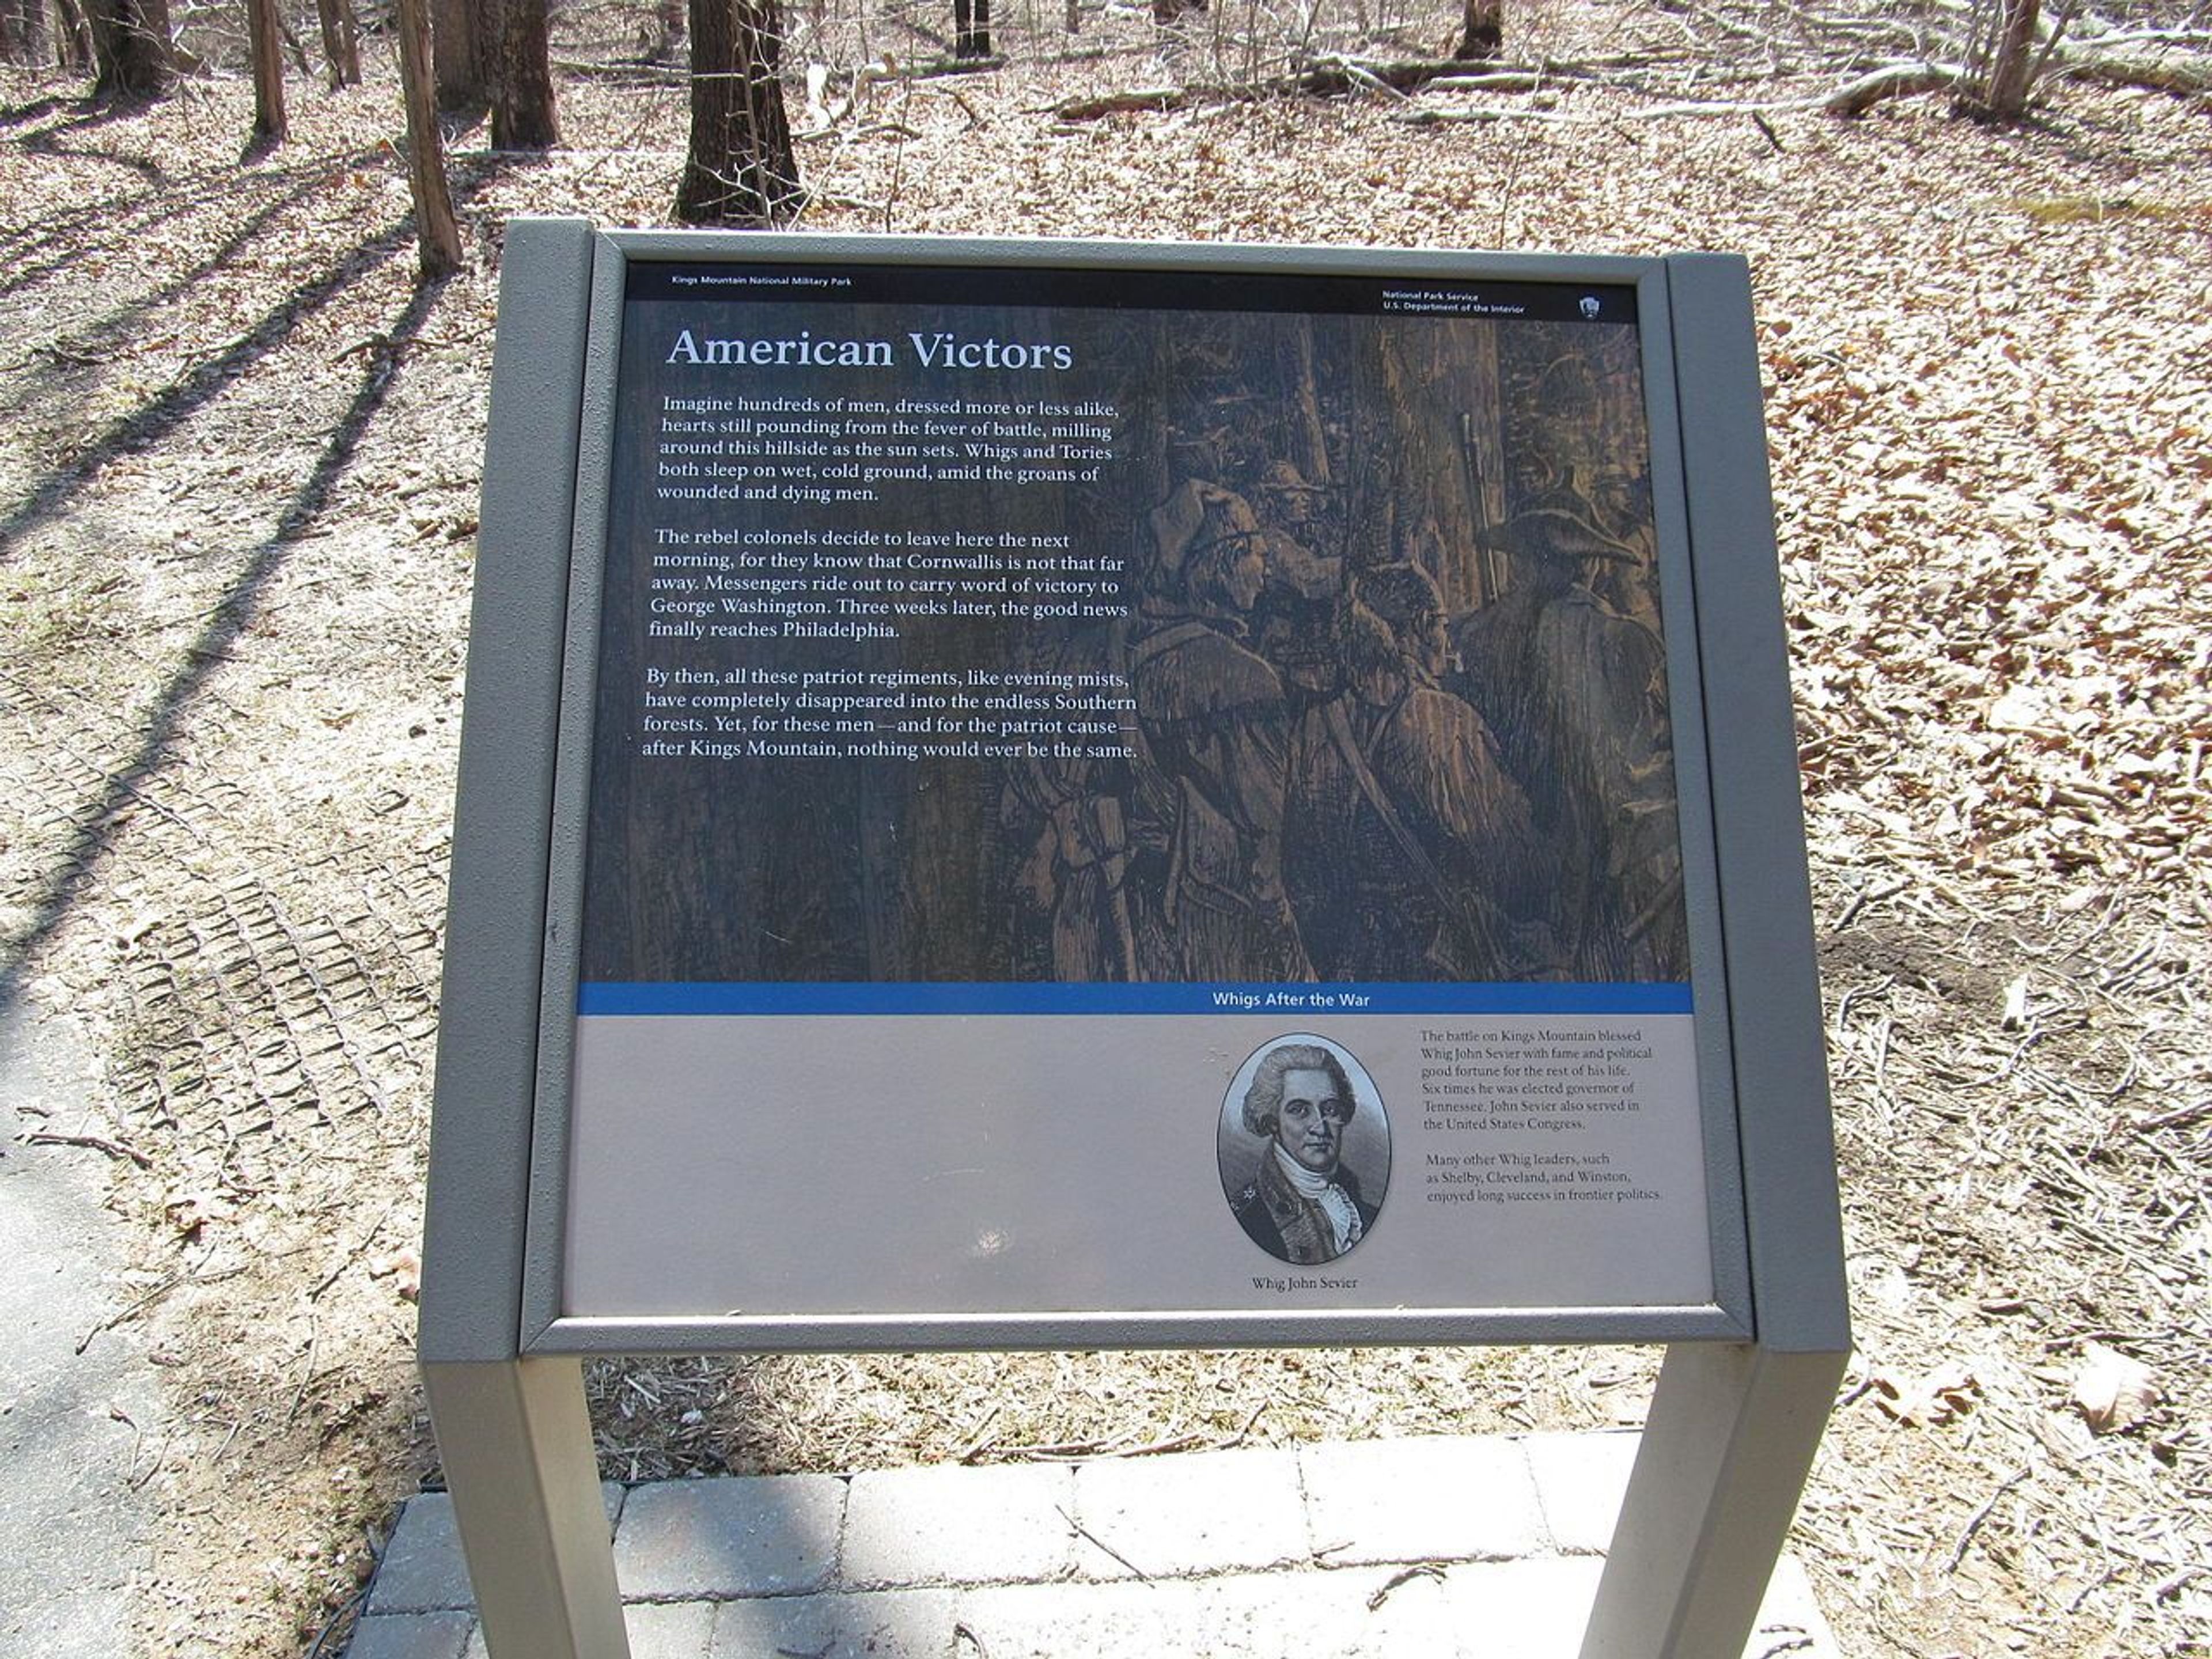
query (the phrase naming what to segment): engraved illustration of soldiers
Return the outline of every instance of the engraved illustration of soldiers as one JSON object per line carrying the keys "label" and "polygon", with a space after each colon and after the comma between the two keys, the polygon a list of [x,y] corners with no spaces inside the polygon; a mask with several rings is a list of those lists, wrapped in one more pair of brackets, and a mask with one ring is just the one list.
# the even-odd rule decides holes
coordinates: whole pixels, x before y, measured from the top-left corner
{"label": "engraved illustration of soldiers", "polygon": [[1043,936],[1030,969],[1037,975],[1073,982],[1129,981],[1141,978],[1133,914],[1126,886],[1131,852],[1124,808],[1127,768],[1121,763],[1086,758],[1031,757],[1011,763],[1000,815],[1017,835],[1028,825],[1027,850],[1014,874],[1013,891],[1025,915],[1043,921]]}
{"label": "engraved illustration of soldiers", "polygon": [[1332,489],[1310,481],[1290,461],[1274,460],[1263,465],[1248,497],[1259,522],[1266,580],[1251,623],[1249,642],[1280,675],[1294,714],[1308,701],[1333,689],[1337,677],[1334,631],[1345,597],[1346,564],[1337,551],[1344,536]]}
{"label": "engraved illustration of soldiers", "polygon": [[1658,634],[1605,597],[1617,574],[1641,568],[1646,561],[1634,545],[1601,526],[1585,494],[1566,481],[1536,505],[1484,534],[1486,541],[1510,553],[1523,580],[1495,604],[1457,619],[1450,637],[1460,667],[1453,683],[1492,725],[1509,768],[1526,785],[1539,834],[1560,856],[1559,935],[1575,978],[1596,981],[1668,977],[1687,971],[1672,760],[1665,704],[1664,651]]}
{"label": "engraved illustration of soldiers", "polygon": [[1140,737],[1129,814],[1139,957],[1150,978],[1210,981],[1308,980],[1312,971],[1282,884],[1282,841],[1290,723],[1282,684],[1273,667],[1243,641],[1267,576],[1258,522],[1245,499],[1214,483],[1188,479],[1148,514],[1140,603],[1129,631],[1129,677],[1138,705]]}
{"label": "engraved illustration of soldiers", "polygon": [[1358,573],[1339,630],[1340,690],[1307,709],[1297,729],[1288,839],[1293,903],[1322,977],[1393,980],[1508,981],[1557,977],[1565,968],[1547,916],[1556,890],[1551,860],[1536,836],[1530,805],[1478,712],[1440,683],[1449,648],[1438,585],[1420,564],[1396,560]]}
{"label": "engraved illustration of soldiers", "polygon": [[1256,397],[1224,361],[1168,434],[1170,488],[1130,526],[1133,611],[1109,623],[1033,638],[1025,666],[1126,681],[1133,700],[1120,757],[1060,754],[1010,761],[1000,793],[1017,973],[1075,981],[1600,981],[1680,977],[1688,966],[1649,485],[1620,464],[1635,386],[1577,350],[1524,358],[1516,372],[1533,394],[1503,428],[1453,405],[1456,381],[1384,374],[1382,414],[1348,411],[1304,366],[1281,401]]}
{"label": "engraved illustration of soldiers", "polygon": [[1304,979],[1311,969],[1282,885],[1282,837],[1290,720],[1281,677],[1249,643],[1254,610],[1268,580],[1270,548],[1246,499],[1208,480],[1186,480],[1145,518],[1134,562],[1141,594],[1135,614],[1047,646],[1030,665],[1071,674],[1109,674],[1127,682],[1139,711],[1124,721],[1125,758],[1031,757],[1010,766],[1000,801],[1001,826],[1022,851],[1013,874],[1018,948],[1034,968],[1067,981]]}
{"label": "engraved illustration of soldiers", "polygon": [[[1073,675],[1111,674],[1130,684],[1140,712],[1123,723],[1127,759],[1031,757],[1011,765],[1001,803],[1001,822],[1024,851],[1014,872],[1018,931],[1044,918],[1046,939],[1028,946],[1029,957],[1059,978],[1073,981],[1303,976],[1310,970],[1280,885],[1281,826],[1291,718],[1278,666],[1252,647],[1261,592],[1327,614],[1340,577],[1340,562],[1314,554],[1279,532],[1264,531],[1247,499],[1210,480],[1186,480],[1143,520],[1135,563],[1142,597],[1136,614],[1047,645],[1029,665]],[[1278,470],[1276,486],[1312,494],[1289,468]],[[1297,630],[1285,619],[1276,630],[1285,640]]]}
{"label": "engraved illustration of soldiers", "polygon": [[[1000,826],[1023,850],[1012,883],[1018,971],[1077,983],[1130,981],[1146,977],[1139,957],[1134,906],[1127,886],[1132,852],[1127,802],[1133,787],[1131,759],[1042,752],[1010,762],[1000,800]],[[1045,671],[1127,684],[1129,623],[1118,617],[1106,626],[1085,629],[1064,642],[1053,642],[1033,663]],[[1123,716],[1123,739],[1132,751],[1141,740],[1133,716]],[[1024,945],[1025,934],[1042,935]]]}

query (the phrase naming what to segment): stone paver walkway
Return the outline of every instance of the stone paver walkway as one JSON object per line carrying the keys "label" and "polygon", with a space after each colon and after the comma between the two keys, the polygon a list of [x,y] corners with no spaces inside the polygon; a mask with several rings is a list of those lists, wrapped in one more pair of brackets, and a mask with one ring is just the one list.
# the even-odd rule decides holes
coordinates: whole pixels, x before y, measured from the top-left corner
{"label": "stone paver walkway", "polygon": [[[1401,1440],[1048,1464],[690,1480],[605,1490],[634,1659],[1231,1659],[1231,1656],[1374,1656],[1377,1659],[1573,1659],[1637,1440],[1625,1433]],[[350,1659],[485,1659],[447,1497],[428,1492],[409,1503],[380,1569],[349,1649]],[[1746,1659],[1842,1659],[1796,1564],[1785,1557],[1771,1588]]]}

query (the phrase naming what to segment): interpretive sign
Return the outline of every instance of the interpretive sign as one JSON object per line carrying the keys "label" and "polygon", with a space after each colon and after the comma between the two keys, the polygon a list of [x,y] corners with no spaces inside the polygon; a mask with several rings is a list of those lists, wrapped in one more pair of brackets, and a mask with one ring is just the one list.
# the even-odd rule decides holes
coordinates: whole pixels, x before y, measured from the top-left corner
{"label": "interpretive sign", "polygon": [[1691,562],[1664,264],[957,245],[607,238],[595,259],[556,817],[574,827],[553,866],[531,1316],[555,1346],[636,1320],[656,1339],[841,1342],[902,1320],[951,1341],[963,1322],[1115,1314],[1153,1340],[1221,1340],[1224,1314],[1283,1330],[1310,1313],[1499,1335],[1569,1313],[1609,1334],[1722,1334],[1749,1325]]}
{"label": "interpretive sign", "polygon": [[580,222],[518,222],[507,234],[454,845],[420,1324],[422,1372],[489,1644],[501,1659],[626,1651],[578,1357],[607,1352],[1636,1340],[1670,1345],[1583,1651],[1668,1659],[1741,1651],[1850,1348],[1758,380],[1743,262],[600,232]]}

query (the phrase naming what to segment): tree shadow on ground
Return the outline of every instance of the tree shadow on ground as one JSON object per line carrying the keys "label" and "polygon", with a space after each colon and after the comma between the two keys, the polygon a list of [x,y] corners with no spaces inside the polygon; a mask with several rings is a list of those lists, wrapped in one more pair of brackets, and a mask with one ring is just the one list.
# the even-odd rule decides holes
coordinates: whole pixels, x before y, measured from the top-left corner
{"label": "tree shadow on ground", "polygon": [[[64,465],[56,468],[32,489],[24,502],[0,520],[0,566],[21,537],[54,519],[118,457],[137,452],[167,435],[289,338],[295,331],[357,280],[416,243],[411,213],[331,261],[319,276],[295,286],[287,299],[143,405],[112,421]],[[498,157],[465,173],[456,168],[453,194],[459,209],[507,168]],[[256,216],[204,270],[234,255],[279,205],[272,204],[266,213]],[[189,275],[167,285],[152,303],[180,292],[194,279]]]}
{"label": "tree shadow on ground", "polygon": [[54,933],[149,780],[167,763],[184,720],[238,637],[256,618],[264,593],[294,549],[322,514],[390,390],[400,348],[418,336],[444,285],[419,284],[386,334],[386,346],[369,355],[361,382],[307,477],[287,505],[273,532],[252,550],[208,615],[208,621],[154,697],[134,750],[76,814],[67,844],[40,881],[27,926],[12,938],[0,939],[0,998],[12,994],[26,963]]}
{"label": "tree shadow on ground", "polygon": [[[207,622],[151,700],[134,750],[72,815],[66,843],[33,888],[24,927],[0,940],[0,998],[15,994],[28,963],[59,928],[149,781],[167,766],[184,723],[234,642],[255,619],[270,582],[323,514],[388,395],[400,356],[421,332],[447,283],[416,283],[401,312],[365,356],[362,379],[302,484],[289,501],[270,534],[252,550],[207,615]],[[415,244],[411,215],[344,253],[312,285],[270,310],[256,326],[173,386],[111,424],[74,467],[51,475],[0,526],[0,565],[21,535],[57,518],[111,461],[165,437],[284,341],[298,324],[356,279]],[[456,198],[473,196],[500,171],[495,163],[456,182]]]}
{"label": "tree shadow on ground", "polygon": [[0,564],[4,564],[21,538],[54,520],[117,459],[143,449],[170,434],[284,343],[295,329],[354,283],[412,244],[411,220],[404,219],[355,246],[212,356],[203,359],[172,385],[142,405],[111,421],[66,466],[55,470],[32,489],[25,501],[0,521]]}
{"label": "tree shadow on ground", "polygon": [[134,308],[139,313],[185,291],[238,252],[276,216],[305,202],[337,173],[373,165],[383,153],[381,145],[342,155],[305,155],[291,167],[261,167],[249,173],[235,167],[210,167],[176,173],[150,156],[69,146],[58,137],[69,123],[30,132],[18,141],[27,151],[76,161],[112,165],[142,180],[143,189],[117,191],[60,216],[0,231],[0,251],[7,258],[0,275],[0,296],[32,289],[82,255],[88,237],[97,230],[109,245],[143,240],[167,222],[200,212],[220,198],[253,198],[275,185],[284,192],[254,211],[215,254],[175,278]]}
{"label": "tree shadow on ground", "polygon": [[18,106],[0,106],[0,127],[20,126],[76,107],[80,101],[77,98],[59,94],[50,94]]}
{"label": "tree shadow on ground", "polygon": [[[187,217],[223,198],[246,197],[266,186],[270,176],[267,168],[253,179],[228,169],[185,177],[167,177],[142,191],[122,190],[34,225],[0,234],[0,297],[33,289],[82,258],[97,238],[107,249],[156,234],[169,222]],[[226,247],[238,247],[271,216],[303,201],[329,183],[325,172],[303,167],[288,196],[255,214]],[[138,309],[172,296],[217,268],[212,258],[173,282]],[[342,165],[374,160],[374,152],[363,152]]]}
{"label": "tree shadow on ground", "polygon": [[60,127],[46,127],[33,132],[18,141],[26,152],[64,159],[109,165],[131,173],[145,180],[152,187],[166,183],[166,176],[159,162],[147,156],[115,153],[65,145],[58,136],[69,124]]}

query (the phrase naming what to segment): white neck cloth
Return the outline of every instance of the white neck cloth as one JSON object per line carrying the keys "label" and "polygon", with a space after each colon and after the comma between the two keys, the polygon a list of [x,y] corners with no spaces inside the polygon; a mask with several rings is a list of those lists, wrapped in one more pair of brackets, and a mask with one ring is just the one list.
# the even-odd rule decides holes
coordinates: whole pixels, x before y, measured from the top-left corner
{"label": "white neck cloth", "polygon": [[1278,1140],[1271,1147],[1279,1169],[1291,1187],[1303,1198],[1318,1206],[1328,1220],[1334,1235],[1334,1254],[1342,1255],[1361,1238],[1364,1228],[1357,1209],[1342,1187],[1331,1176],[1310,1170],[1291,1156]]}

